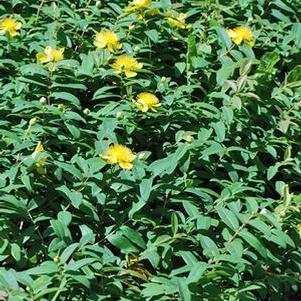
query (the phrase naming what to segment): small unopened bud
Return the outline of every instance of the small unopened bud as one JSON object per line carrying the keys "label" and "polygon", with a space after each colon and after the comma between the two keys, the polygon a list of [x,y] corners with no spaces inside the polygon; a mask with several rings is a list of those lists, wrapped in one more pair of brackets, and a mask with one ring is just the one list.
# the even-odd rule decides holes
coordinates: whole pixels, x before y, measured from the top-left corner
{"label": "small unopened bud", "polygon": [[118,118],[122,117],[123,113],[122,111],[116,113],[116,118]]}
{"label": "small unopened bud", "polygon": [[37,122],[37,118],[33,118],[29,120],[29,125],[32,126],[36,124]]}
{"label": "small unopened bud", "polygon": [[133,24],[129,26],[129,30],[132,30],[136,27],[135,24]]}
{"label": "small unopened bud", "polygon": [[283,209],[279,212],[279,216],[283,218],[284,217],[286,216],[286,209],[285,208]]}
{"label": "small unopened bud", "polygon": [[89,15],[89,12],[88,11],[84,11],[84,15],[87,16]]}
{"label": "small unopened bud", "polygon": [[56,263],[60,263],[61,259],[59,256],[55,256],[53,259],[54,262]]}
{"label": "small unopened bud", "polygon": [[135,46],[133,50],[135,51],[133,52],[137,52],[136,53],[140,51],[140,47],[136,46]]}
{"label": "small unopened bud", "polygon": [[53,3],[51,4],[53,9],[56,10],[57,8],[57,4],[55,2],[51,2]]}
{"label": "small unopened bud", "polygon": [[41,104],[45,105],[47,102],[47,101],[46,97],[41,97],[40,100],[39,100]]}
{"label": "small unopened bud", "polygon": [[145,152],[142,152],[138,154],[138,159],[143,160],[145,156]]}
{"label": "small unopened bud", "polygon": [[167,79],[164,75],[161,79],[161,82],[166,82]]}
{"label": "small unopened bud", "polygon": [[83,111],[84,116],[85,115],[89,115],[91,111],[87,108],[86,107]]}
{"label": "small unopened bud", "polygon": [[96,5],[98,8],[101,4],[101,1],[96,1]]}
{"label": "small unopened bud", "polygon": [[58,106],[58,110],[62,112],[65,110],[65,106],[63,104],[59,104]]}

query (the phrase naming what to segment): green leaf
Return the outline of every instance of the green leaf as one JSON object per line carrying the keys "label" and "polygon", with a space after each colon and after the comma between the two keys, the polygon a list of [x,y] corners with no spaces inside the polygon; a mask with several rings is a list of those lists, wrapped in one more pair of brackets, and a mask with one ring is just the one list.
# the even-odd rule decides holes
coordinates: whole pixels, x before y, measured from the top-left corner
{"label": "green leaf", "polygon": [[74,176],[78,179],[81,180],[83,179],[83,175],[82,174],[74,165],[62,162],[57,161],[53,162],[59,167],[66,171],[67,172]]}
{"label": "green leaf", "polygon": [[108,237],[108,241],[113,245],[118,248],[119,248],[122,253],[138,253],[139,251],[137,247],[133,244],[130,242],[131,241],[120,234],[118,233]]}
{"label": "green leaf", "polygon": [[21,260],[21,250],[19,245],[15,243],[12,243],[11,246],[11,253],[14,259],[18,262]]}
{"label": "green leaf", "polygon": [[80,100],[74,95],[68,92],[55,92],[51,93],[50,97],[54,98],[56,100],[65,100],[69,102],[78,107],[80,107]]}
{"label": "green leaf", "polygon": [[83,267],[90,265],[97,260],[95,259],[97,258],[85,258],[77,261],[72,262],[68,264],[67,269],[73,271],[77,271]]}
{"label": "green leaf", "polygon": [[235,231],[239,228],[239,223],[237,218],[234,213],[230,210],[226,208],[221,207],[217,209],[218,214],[224,223],[230,228]]}
{"label": "green leaf", "polygon": [[147,179],[142,179],[142,180],[139,186],[141,199],[143,202],[147,202],[150,196],[152,189],[152,187],[153,179],[151,178]]}
{"label": "green leaf", "polygon": [[186,279],[177,279],[177,283],[179,292],[179,296],[181,301],[191,301],[191,296],[190,291],[186,283]]}
{"label": "green leaf", "polygon": [[174,237],[177,234],[178,230],[178,224],[179,224],[177,215],[174,211],[171,216],[171,222],[172,230]]}
{"label": "green leaf", "polygon": [[225,138],[225,126],[223,122],[219,121],[220,122],[213,123],[211,124],[213,128],[214,129],[217,136],[217,140],[220,142],[222,142]]}
{"label": "green leaf", "polygon": [[145,31],[145,34],[155,43],[157,43],[159,40],[159,35],[157,31],[158,30],[151,29],[153,30],[149,30]]}
{"label": "green leaf", "polygon": [[301,46],[301,23],[294,23],[292,27],[292,39],[297,47],[300,48]]}
{"label": "green leaf", "polygon": [[179,62],[175,64],[176,69],[178,72],[179,77],[185,70],[186,68],[186,63],[182,62]]}
{"label": "green leaf", "polygon": [[199,239],[202,247],[203,249],[204,255],[212,257],[217,257],[219,254],[219,250],[217,246],[213,240],[209,237],[203,235],[199,235]]}
{"label": "green leaf", "polygon": [[270,180],[277,174],[279,166],[277,165],[273,165],[275,166],[270,166],[267,171],[267,179]]}
{"label": "green leaf", "polygon": [[62,263],[66,263],[78,247],[78,243],[74,243],[70,245],[63,251],[63,252],[60,256],[61,261]]}
{"label": "green leaf", "polygon": [[239,236],[241,237],[256,250],[259,254],[265,258],[267,257],[267,252],[265,246],[256,238],[257,237],[248,231],[249,230],[243,229],[244,230],[240,231]]}
{"label": "green leaf", "polygon": [[222,43],[222,45],[226,46],[227,49],[231,49],[230,48],[232,44],[231,40],[227,33],[225,29],[221,27],[216,27],[215,29],[217,33],[219,41],[223,42]]}

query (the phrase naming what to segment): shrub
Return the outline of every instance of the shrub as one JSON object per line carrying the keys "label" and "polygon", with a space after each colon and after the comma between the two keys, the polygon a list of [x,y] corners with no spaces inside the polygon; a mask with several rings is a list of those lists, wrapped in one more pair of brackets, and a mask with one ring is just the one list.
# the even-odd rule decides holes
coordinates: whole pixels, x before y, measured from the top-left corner
{"label": "shrub", "polygon": [[0,199],[0,299],[13,301],[46,300],[54,301],[73,300],[149,300],[216,301],[297,300],[300,289],[301,245],[300,203],[301,83],[300,49],[301,45],[301,6],[298,0],[210,0],[194,1],[146,0],[122,1],[61,0],[47,1],[16,0],[0,2],[0,55],[1,114]]}

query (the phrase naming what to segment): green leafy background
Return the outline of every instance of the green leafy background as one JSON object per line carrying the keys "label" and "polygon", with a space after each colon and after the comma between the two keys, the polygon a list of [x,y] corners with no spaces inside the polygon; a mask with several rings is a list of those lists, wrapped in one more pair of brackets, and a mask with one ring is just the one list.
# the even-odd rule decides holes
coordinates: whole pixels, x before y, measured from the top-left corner
{"label": "green leafy background", "polygon": [[[139,19],[136,14],[125,14],[122,9],[128,5],[127,1],[61,0],[52,1],[2,0],[0,5],[1,18],[12,16],[22,23],[20,34],[13,38],[0,35],[0,137],[0,299],[16,301],[48,300],[52,301],[75,300],[151,300],[214,301],[299,300],[301,260],[300,228],[301,174],[300,164],[301,124],[301,3],[297,0],[243,0],[153,1],[152,8],[159,8],[160,14]],[[145,65],[135,78],[129,79],[116,75],[110,66],[114,57],[106,51],[97,50],[93,44],[95,33],[104,28],[110,29],[118,34],[123,44],[123,52],[133,55]],[[111,142],[126,145],[138,155],[132,171],[108,165],[100,156]],[[48,46],[65,48],[64,58],[51,76],[46,66],[36,63],[36,54]],[[155,93],[162,104],[157,112],[140,113],[131,101],[137,94],[145,91]],[[254,47],[232,44],[225,30],[239,25],[251,27],[255,37]],[[171,27],[164,15],[171,9],[188,14],[185,22],[193,27],[185,29]],[[47,172],[44,176],[36,172],[32,154],[39,140],[43,143]],[[49,104],[39,100],[42,96],[48,98]],[[31,118],[37,118],[37,123],[29,125]]]}

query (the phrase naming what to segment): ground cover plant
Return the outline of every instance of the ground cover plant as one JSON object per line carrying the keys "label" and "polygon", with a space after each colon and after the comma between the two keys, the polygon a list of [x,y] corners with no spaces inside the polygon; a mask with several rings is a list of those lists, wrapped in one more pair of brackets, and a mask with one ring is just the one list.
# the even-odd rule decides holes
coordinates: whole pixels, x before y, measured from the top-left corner
{"label": "ground cover plant", "polygon": [[0,300],[21,301],[105,300],[262,301],[300,300],[301,262],[300,223],[301,181],[301,3],[297,0],[134,0],[130,2],[123,0],[41,0],[1,0],[0,5],[0,145]]}

